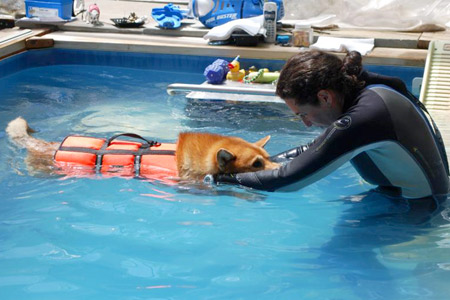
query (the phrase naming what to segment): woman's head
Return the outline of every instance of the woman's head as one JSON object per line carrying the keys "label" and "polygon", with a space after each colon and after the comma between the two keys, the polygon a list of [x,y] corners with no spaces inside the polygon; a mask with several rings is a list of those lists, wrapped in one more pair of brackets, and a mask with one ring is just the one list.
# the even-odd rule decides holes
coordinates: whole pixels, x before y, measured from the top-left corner
{"label": "woman's head", "polygon": [[337,56],[320,51],[312,51],[302,52],[290,58],[281,71],[276,90],[277,95],[281,97],[296,115],[300,116],[306,126],[312,126],[327,127],[337,120],[343,112],[344,103],[346,98],[352,97],[364,86],[364,82],[359,81],[357,77],[361,71],[361,55],[357,52],[352,52],[347,55],[343,62]]}
{"label": "woman's head", "polygon": [[276,94],[283,99],[291,99],[295,100],[296,104],[303,105],[307,104],[318,106],[319,102],[317,95],[321,90],[331,90],[341,94],[344,99],[352,96],[363,87],[364,83],[359,81],[357,77],[362,69],[361,62],[361,55],[355,51],[350,52],[342,62],[337,56],[321,51],[314,50],[302,52],[290,58],[284,66],[281,71],[276,90]]}

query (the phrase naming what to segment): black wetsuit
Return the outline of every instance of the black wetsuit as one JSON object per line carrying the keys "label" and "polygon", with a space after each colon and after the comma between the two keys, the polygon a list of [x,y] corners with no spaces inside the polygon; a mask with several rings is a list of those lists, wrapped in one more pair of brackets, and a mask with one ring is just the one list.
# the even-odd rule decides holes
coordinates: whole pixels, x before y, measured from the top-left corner
{"label": "black wetsuit", "polygon": [[449,189],[448,166],[444,145],[439,133],[419,102],[409,93],[401,80],[371,73],[363,72],[360,78],[366,81],[366,87],[353,99],[347,99],[341,117],[331,125],[317,138],[310,144],[292,149],[275,156],[274,161],[288,161],[278,169],[230,175],[219,175],[216,181],[237,183],[252,188],[270,191],[279,190],[298,190],[328,175],[349,160],[361,176],[368,182],[387,190],[396,191],[398,195],[413,199],[434,196],[446,195]]}

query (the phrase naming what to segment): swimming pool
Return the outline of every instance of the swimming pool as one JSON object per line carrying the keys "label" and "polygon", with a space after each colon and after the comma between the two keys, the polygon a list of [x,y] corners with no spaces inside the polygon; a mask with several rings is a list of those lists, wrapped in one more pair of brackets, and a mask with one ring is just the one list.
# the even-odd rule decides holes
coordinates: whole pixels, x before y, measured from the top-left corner
{"label": "swimming pool", "polygon": [[[373,187],[364,183],[349,164],[309,187],[294,193],[268,193],[227,186],[165,186],[140,180],[117,178],[50,178],[28,176],[23,162],[25,152],[12,146],[1,130],[0,186],[2,193],[0,215],[0,299],[344,299],[443,299],[447,297],[450,274],[450,224],[448,203],[434,215],[408,213],[408,204],[368,192]],[[273,136],[266,149],[272,154],[308,142],[318,134],[318,130],[303,127],[282,104],[252,104],[187,100],[182,96],[167,96],[166,85],[174,82],[199,83],[203,81],[202,71],[213,59],[204,57],[119,53],[52,49],[24,53],[0,62],[0,126],[4,129],[9,121],[20,115],[27,119],[40,139],[59,140],[72,133],[108,137],[117,132],[132,132],[163,142],[174,142],[179,131],[205,131],[240,136],[253,142],[268,134]],[[401,76],[409,84],[413,77],[421,76],[421,68],[374,67],[370,70]],[[281,68],[282,62],[243,60],[242,64]]]}

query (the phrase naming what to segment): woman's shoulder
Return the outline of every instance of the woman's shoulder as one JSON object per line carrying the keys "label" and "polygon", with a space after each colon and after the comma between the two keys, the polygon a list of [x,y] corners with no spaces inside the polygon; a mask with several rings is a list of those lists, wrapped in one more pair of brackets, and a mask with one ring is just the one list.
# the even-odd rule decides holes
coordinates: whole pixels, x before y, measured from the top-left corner
{"label": "woman's shoulder", "polygon": [[387,110],[385,98],[387,97],[387,93],[391,92],[389,87],[382,85],[371,85],[363,89],[355,98],[352,104],[347,110],[346,112],[354,118],[359,120],[364,123],[366,122],[370,122],[374,119],[380,118],[384,118],[389,116],[388,110]]}

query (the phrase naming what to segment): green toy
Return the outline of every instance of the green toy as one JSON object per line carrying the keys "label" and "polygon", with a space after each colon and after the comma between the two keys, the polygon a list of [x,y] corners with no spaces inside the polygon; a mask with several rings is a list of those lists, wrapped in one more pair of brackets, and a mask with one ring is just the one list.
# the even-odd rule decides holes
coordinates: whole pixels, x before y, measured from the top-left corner
{"label": "green toy", "polygon": [[248,84],[251,83],[272,83],[278,80],[280,72],[270,72],[266,69],[261,69],[256,72],[251,72],[243,78],[244,83]]}

